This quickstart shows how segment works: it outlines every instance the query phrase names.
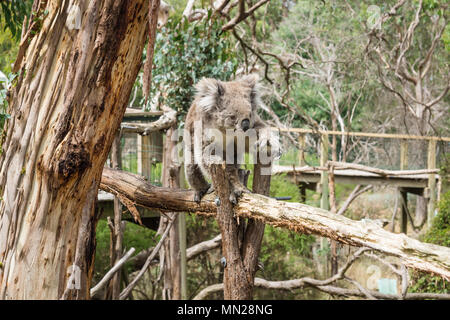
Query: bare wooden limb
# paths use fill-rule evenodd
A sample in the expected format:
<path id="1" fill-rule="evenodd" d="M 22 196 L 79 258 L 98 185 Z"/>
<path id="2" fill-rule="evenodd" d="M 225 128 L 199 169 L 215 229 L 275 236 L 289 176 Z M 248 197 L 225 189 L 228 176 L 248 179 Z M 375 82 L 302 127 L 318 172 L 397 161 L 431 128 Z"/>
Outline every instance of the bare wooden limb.
<path id="1" fill-rule="evenodd" d="M 411 215 L 404 197 L 402 196 L 401 195 L 400 199 L 402 211 L 406 213 L 406 218 L 409 220 L 414 231 L 420 231 L 420 227 L 422 226 L 416 226 L 414 225 L 414 221 Z M 406 219 L 404 223 L 406 224 Z"/>
<path id="2" fill-rule="evenodd" d="M 220 234 L 218 235 L 212 239 L 198 243 L 187 249 L 186 256 L 187 260 L 192 259 L 196 257 L 202 253 L 219 247 L 221 243 L 221 236 Z"/>
<path id="3" fill-rule="evenodd" d="M 153 122 L 144 124 L 142 123 L 132 123 L 122 122 L 121 126 L 123 132 L 130 132 L 137 133 L 143 135 L 147 135 L 153 132 L 164 130 L 169 128 L 176 123 L 176 118 L 177 112 L 167 107 L 162 107 L 164 114 L 157 120 Z"/>
<path id="4" fill-rule="evenodd" d="M 408 175 L 425 174 L 438 173 L 440 169 L 432 169 L 410 170 L 385 170 L 377 168 L 351 163 L 346 163 L 333 161 L 329 161 L 328 164 L 345 169 L 352 169 L 369 172 L 383 176 L 393 176 Z"/>
<path id="5" fill-rule="evenodd" d="M 188 1 L 185 8 L 183 12 L 183 17 L 188 18 L 191 16 L 193 9 L 193 5 L 194 7 L 195 0 L 188 0 Z"/>
<path id="6" fill-rule="evenodd" d="M 264 223 L 308 234 L 317 234 L 347 244 L 359 247 L 368 247 L 400 258 L 405 265 L 416 269 L 442 276 L 446 279 L 450 279 L 450 248 L 443 247 L 418 241 L 402 234 L 394 234 L 385 230 L 378 225 L 365 221 L 355 221 L 339 215 L 332 214 L 328 211 L 302 204 L 282 202 L 258 194 L 244 194 L 234 209 L 237 217 L 258 219 Z M 124 196 L 145 207 L 166 211 L 183 212 L 190 212 L 207 216 L 214 216 L 217 210 L 213 194 L 206 195 L 200 204 L 194 203 L 194 191 L 155 187 L 150 184 L 142 177 L 130 173 L 104 168 L 100 188 L 106 191 Z"/>
<path id="7" fill-rule="evenodd" d="M 109 270 L 97 285 L 90 290 L 90 294 L 91 298 L 96 296 L 101 290 L 102 289 L 107 285 L 109 281 L 114 275 L 129 259 L 134 252 L 135 252 L 135 248 L 131 248 L 114 266 L 114 267 Z"/>
<path id="8" fill-rule="evenodd" d="M 126 299 L 148 268 L 151 262 L 159 251 L 172 226 L 172 221 L 170 221 L 167 226 L 165 231 L 161 237 L 158 243 L 150 256 L 147 258 L 146 262 L 140 271 L 136 276 L 121 293 L 120 296 L 120 300 L 122 300 Z"/>
<path id="9" fill-rule="evenodd" d="M 221 243 L 221 236 L 220 234 L 212 239 L 197 243 L 186 250 L 186 260 L 190 260 L 194 258 L 207 251 L 215 249 L 219 247 Z M 142 268 L 145 262 L 148 257 L 152 252 L 154 248 L 148 248 L 150 249 L 143 250 L 133 257 L 130 261 L 133 261 L 135 268 Z M 152 265 L 158 262 L 153 260 Z"/>
<path id="10" fill-rule="evenodd" d="M 359 291 L 364 294 L 365 297 L 370 300 L 378 300 L 369 292 L 371 291 L 365 288 L 360 284 L 356 281 L 347 277 L 345 277 L 345 281 L 346 280 L 351 283 L 355 286 L 356 286 Z"/>
<path id="11" fill-rule="evenodd" d="M 340 215 L 342 215 L 348 208 L 353 201 L 360 195 L 368 191 L 374 187 L 371 185 L 369 185 L 361 189 L 362 186 L 361 185 L 357 185 L 352 192 L 348 197 L 344 203 L 340 208 L 337 214 Z"/>
<path id="12" fill-rule="evenodd" d="M 245 10 L 245 0 L 239 0 L 239 11 L 237 15 L 235 17 L 222 27 L 222 31 L 226 31 L 234 28 L 236 25 L 244 20 L 260 7 L 270 1 L 271 0 L 261 0 L 259 1 L 246 11 Z"/>
<path id="13" fill-rule="evenodd" d="M 395 198 L 395 202 L 392 216 L 391 221 L 391 232 L 394 232 L 395 228 L 395 220 L 398 209 L 399 196 L 398 196 L 396 197 Z"/>
<path id="14" fill-rule="evenodd" d="M 224 285 L 223 283 L 218 283 L 220 284 L 215 284 L 207 287 L 201 290 L 193 299 L 194 300 L 203 300 L 209 295 L 212 293 L 217 292 L 223 291 Z"/>
<path id="15" fill-rule="evenodd" d="M 115 223 L 110 222 L 110 217 L 108 217 L 108 226 L 110 223 L 114 226 L 111 230 L 110 255 L 112 267 L 118 262 L 123 251 L 123 235 L 125 226 L 125 222 L 122 221 L 122 206 L 118 197 L 114 197 L 113 206 L 114 204 L 114 222 Z M 121 169 L 122 165 L 121 152 L 121 130 L 118 131 L 112 145 L 110 154 L 111 162 L 111 167 L 115 169 Z M 115 300 L 119 299 L 121 279 L 121 273 L 117 272 L 111 280 L 108 292 L 107 297 Z"/>
<path id="16" fill-rule="evenodd" d="M 359 290 L 341 288 L 339 287 L 327 285 L 323 286 L 312 286 L 302 281 L 302 279 L 296 279 L 281 281 L 270 281 L 260 278 L 255 278 L 255 287 L 267 289 L 284 290 L 289 290 L 300 289 L 306 287 L 314 287 L 319 290 L 328 294 L 349 297 L 367 297 L 364 293 Z M 450 300 L 450 294 L 422 293 L 407 293 L 404 299 L 407 300 L 422 300 L 427 299 Z M 203 300 L 207 298 L 207 296 L 215 292 L 219 292 L 223 290 L 223 284 L 215 284 L 202 289 L 192 300 Z M 399 295 L 383 294 L 377 291 L 365 290 L 377 299 L 392 300 L 400 299 Z"/>
<path id="17" fill-rule="evenodd" d="M 125 205 L 130 212 L 133 217 L 135 221 L 141 225 L 143 225 L 142 222 L 139 211 L 137 209 L 134 202 L 132 201 L 128 198 L 118 193 L 118 194 L 115 195 L 120 201 L 123 205 Z"/>

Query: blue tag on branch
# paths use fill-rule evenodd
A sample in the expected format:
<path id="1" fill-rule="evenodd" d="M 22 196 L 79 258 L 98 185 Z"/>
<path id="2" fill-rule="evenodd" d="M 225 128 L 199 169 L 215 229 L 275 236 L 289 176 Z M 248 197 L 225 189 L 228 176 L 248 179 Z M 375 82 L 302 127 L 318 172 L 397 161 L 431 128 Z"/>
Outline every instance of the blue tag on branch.
<path id="1" fill-rule="evenodd" d="M 390 294 L 397 295 L 397 280 L 395 279 L 389 279 L 385 278 L 383 279 L 379 279 L 378 282 L 378 291 L 381 293 L 386 294 Z"/>

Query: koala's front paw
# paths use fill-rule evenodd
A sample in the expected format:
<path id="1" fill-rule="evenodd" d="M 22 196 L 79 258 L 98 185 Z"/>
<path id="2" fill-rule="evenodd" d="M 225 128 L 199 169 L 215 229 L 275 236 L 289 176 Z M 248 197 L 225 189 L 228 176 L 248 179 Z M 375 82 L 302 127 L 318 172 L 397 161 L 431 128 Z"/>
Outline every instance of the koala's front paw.
<path id="1" fill-rule="evenodd" d="M 196 190 L 194 194 L 194 200 L 198 205 L 201 201 L 201 200 L 205 194 L 208 194 L 214 191 L 215 190 L 211 187 L 213 186 L 208 185 L 208 187 L 204 189 L 200 190 Z"/>
<path id="2" fill-rule="evenodd" d="M 248 193 L 249 191 L 248 189 L 241 185 L 233 185 L 232 188 L 229 198 L 230 202 L 234 205 L 236 205 L 238 201 L 238 200 L 242 195 L 244 193 Z"/>

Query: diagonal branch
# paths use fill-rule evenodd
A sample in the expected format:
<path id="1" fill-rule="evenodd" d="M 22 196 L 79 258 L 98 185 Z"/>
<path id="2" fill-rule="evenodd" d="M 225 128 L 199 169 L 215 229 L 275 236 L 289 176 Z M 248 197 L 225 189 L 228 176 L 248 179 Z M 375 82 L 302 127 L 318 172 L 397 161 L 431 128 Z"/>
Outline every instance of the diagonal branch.
<path id="1" fill-rule="evenodd" d="M 253 13 L 253 12 L 266 3 L 270 1 L 271 0 L 261 0 L 254 5 L 246 11 L 245 10 L 245 0 L 239 0 L 239 10 L 238 14 L 222 27 L 222 31 L 226 31 L 234 28 L 236 25 L 244 20 Z"/>
<path id="2" fill-rule="evenodd" d="M 275 199 L 256 194 L 244 194 L 234 209 L 237 217 L 257 219 L 267 224 L 292 230 L 303 233 L 320 235 L 343 243 L 359 247 L 366 247 L 398 257 L 407 266 L 450 279 L 450 248 L 443 247 L 418 241 L 403 234 L 395 234 L 385 230 L 377 224 L 364 221 L 355 221 L 339 215 L 333 214 L 325 210 L 298 203 L 279 202 Z M 134 174 L 108 168 L 104 168 L 100 188 L 115 194 L 121 194 L 142 206 L 166 211 L 181 212 L 190 212 L 201 215 L 214 216 L 217 210 L 213 194 L 206 195 L 199 205 L 194 200 L 194 191 L 156 187 L 147 182 L 144 178 Z"/>
<path id="3" fill-rule="evenodd" d="M 152 253 L 147 259 L 144 265 L 137 275 L 136 276 L 121 293 L 119 298 L 122 300 L 126 299 L 136 285 L 137 283 L 145 273 L 153 259 L 154 259 L 156 255 L 159 251 L 173 224 L 173 220 L 168 223 L 168 224 L 165 231 L 164 232 L 155 248 L 152 252 Z"/>
<path id="4" fill-rule="evenodd" d="M 109 281 L 114 275 L 129 259 L 134 252 L 136 248 L 131 248 L 114 266 L 114 267 L 109 270 L 97 285 L 90 290 L 90 294 L 91 298 L 95 296 L 103 287 L 107 285 Z"/>

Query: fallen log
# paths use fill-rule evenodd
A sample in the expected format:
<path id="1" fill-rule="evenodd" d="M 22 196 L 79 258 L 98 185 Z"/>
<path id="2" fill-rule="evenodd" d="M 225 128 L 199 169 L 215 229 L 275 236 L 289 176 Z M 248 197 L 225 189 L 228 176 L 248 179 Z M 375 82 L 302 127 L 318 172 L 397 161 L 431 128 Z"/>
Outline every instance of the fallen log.
<path id="1" fill-rule="evenodd" d="M 420 242 L 403 234 L 395 234 L 385 230 L 377 224 L 369 220 L 355 221 L 340 215 L 333 214 L 325 210 L 298 203 L 281 202 L 268 197 L 256 194 L 244 194 L 235 208 L 235 215 L 239 217 L 257 219 L 267 224 L 293 230 L 300 233 L 320 235 L 343 243 L 358 247 L 367 247 L 399 258 L 406 266 L 441 276 L 450 281 L 450 248 Z M 100 188 L 105 191 L 125 197 L 141 206 L 163 211 L 182 212 L 188 212 L 206 216 L 214 216 L 216 212 L 215 194 L 206 195 L 199 205 L 193 201 L 194 195 L 193 191 L 157 187 L 152 185 L 142 177 L 134 174 L 108 168 L 104 168 Z"/>

